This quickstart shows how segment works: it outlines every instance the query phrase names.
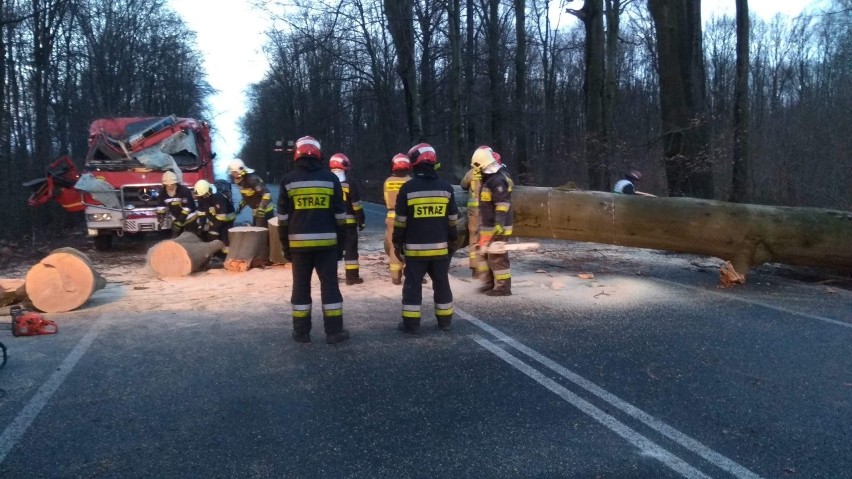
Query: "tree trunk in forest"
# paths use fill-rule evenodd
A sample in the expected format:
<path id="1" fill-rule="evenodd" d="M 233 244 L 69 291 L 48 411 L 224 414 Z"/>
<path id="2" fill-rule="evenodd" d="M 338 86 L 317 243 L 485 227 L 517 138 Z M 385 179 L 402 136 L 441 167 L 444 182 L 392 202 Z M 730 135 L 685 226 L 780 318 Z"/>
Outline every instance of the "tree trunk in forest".
<path id="1" fill-rule="evenodd" d="M 87 302 L 93 293 L 105 287 L 107 282 L 95 269 L 90 259 L 84 253 L 72 248 L 60 248 L 52 252 L 29 270 L 25 279 L 26 293 L 33 306 L 39 310 L 48 313 L 65 312 L 73 310 L 81 306 Z"/>
<path id="2" fill-rule="evenodd" d="M 708 140 L 705 113 L 705 82 L 701 41 L 700 1 L 686 0 L 648 0 L 648 6 L 656 29 L 664 158 L 669 194 L 673 196 L 690 196 L 711 198 L 714 193 L 712 172 L 708 157 Z"/>
<path id="3" fill-rule="evenodd" d="M 833 268 L 852 268 L 852 251 L 848 244 L 852 231 L 852 212 L 812 208 L 795 208 L 740 204 L 689 198 L 653 198 L 597 192 L 589 192 L 519 186 L 513 190 L 514 234 L 518 236 L 575 240 L 714 256 L 731 262 L 738 273 L 745 274 L 751 267 L 770 262 Z"/>
<path id="4" fill-rule="evenodd" d="M 504 101 L 503 94 L 503 72 L 499 45 L 500 33 L 499 0 L 488 0 L 488 10 L 486 30 L 486 40 L 488 51 L 488 66 L 490 107 L 491 145 L 495 151 L 499 152 L 503 151 L 502 118 Z"/>
<path id="5" fill-rule="evenodd" d="M 185 276 L 199 271 L 207 264 L 214 254 L 224 248 L 224 244 L 219 240 L 204 243 L 195 233 L 185 232 L 174 239 L 161 241 L 149 249 L 147 255 L 147 264 L 159 278 Z"/>
<path id="6" fill-rule="evenodd" d="M 733 133 L 733 164 L 732 185 L 730 201 L 737 202 L 745 202 L 749 200 L 750 182 L 749 140 L 750 122 L 750 97 L 748 84 L 750 27 L 748 0 L 736 0 L 736 72 L 734 102 Z"/>
<path id="7" fill-rule="evenodd" d="M 413 22 L 413 7 L 412 0 L 384 0 L 385 14 L 388 20 L 388 27 L 397 52 L 397 70 L 403 85 L 410 142 L 415 143 L 423 141 L 419 95 L 417 84 L 417 74 L 415 58 L 415 40 Z"/>
<path id="8" fill-rule="evenodd" d="M 463 130 L 463 111 L 461 98 L 462 82 L 461 35 L 461 0 L 449 0 L 448 11 L 448 40 L 450 48 L 449 83 L 450 107 L 450 128 L 449 132 L 450 142 L 450 154 L 455 163 L 450 165 L 450 170 L 458 177 L 462 177 L 467 168 L 466 156 L 463 151 L 464 147 Z"/>
<path id="9" fill-rule="evenodd" d="M 585 33 L 585 44 L 584 48 L 585 66 L 584 83 L 583 87 L 585 98 L 585 144 L 589 189 L 594 190 L 609 190 L 609 171 L 606 154 L 606 143 L 603 106 L 605 73 L 604 38 L 602 0 L 586 0 L 580 10 L 568 10 L 583 22 Z"/>
<path id="10" fill-rule="evenodd" d="M 604 13 L 606 20 L 605 45 L 605 70 L 602 105 L 602 116 L 605 157 L 607 168 L 606 184 L 600 189 L 611 192 L 611 182 L 612 176 L 611 165 L 613 154 L 613 144 L 615 140 L 614 127 L 614 116 L 617 90 L 616 65 L 618 57 L 618 46 L 620 30 L 620 17 L 623 0 L 606 0 Z"/>
<path id="11" fill-rule="evenodd" d="M 527 65 L 526 0 L 515 0 L 516 29 L 515 76 L 515 113 L 513 117 L 514 131 L 516 143 L 515 156 L 520 182 L 525 183 L 535 181 L 531 176 L 532 172 L 528 164 L 527 139 L 527 118 L 526 109 L 527 97 L 526 93 Z"/>
<path id="12" fill-rule="evenodd" d="M 476 125 L 472 118 L 473 116 L 473 105 L 475 78 L 474 77 L 475 72 L 474 68 L 476 57 L 475 26 L 474 19 L 474 0 L 467 0 L 466 5 L 466 43 L 464 63 L 465 75 L 464 86 L 465 84 L 464 96 L 465 100 L 464 113 L 464 119 L 466 126 L 466 139 L 467 145 L 471 146 L 477 143 L 476 129 Z M 465 163 L 467 167 L 467 161 Z"/>

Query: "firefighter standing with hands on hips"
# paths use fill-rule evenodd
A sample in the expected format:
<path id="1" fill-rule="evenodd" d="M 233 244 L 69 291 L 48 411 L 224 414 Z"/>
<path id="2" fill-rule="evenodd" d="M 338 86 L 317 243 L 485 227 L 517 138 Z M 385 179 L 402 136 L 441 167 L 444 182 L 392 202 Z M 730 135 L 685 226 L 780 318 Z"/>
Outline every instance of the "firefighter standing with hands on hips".
<path id="1" fill-rule="evenodd" d="M 506 240 L 512 233 L 512 213 L 511 196 L 513 185 L 512 181 L 489 147 L 480 147 L 474 153 L 471 160 L 471 166 L 482 173 L 482 183 L 480 188 L 479 203 L 480 226 L 477 247 L 489 268 L 483 277 L 483 285 L 479 290 L 490 296 L 511 296 L 511 274 L 509 257 L 505 248 Z"/>
<path id="2" fill-rule="evenodd" d="M 342 256 L 346 212 L 340 180 L 324 166 L 320 143 L 312 137 L 306 136 L 296 141 L 294 148 L 295 169 L 285 175 L 281 182 L 278 203 L 279 232 L 284 258 L 291 262 L 293 279 L 291 300 L 293 325 L 292 339 L 300 343 L 310 342 L 312 300 L 311 295 L 311 277 L 315 269 L 320 282 L 323 318 L 327 344 L 335 344 L 348 340 L 351 334 L 343 328 L 343 300 L 337 280 L 337 262 Z"/>
<path id="3" fill-rule="evenodd" d="M 435 313 L 439 328 L 444 331 L 450 330 L 453 311 L 453 297 L 449 281 L 449 267 L 451 258 L 456 249 L 458 212 L 453 187 L 444 180 L 439 179 L 435 171 L 437 167 L 437 157 L 434 149 L 428 143 L 422 143 L 410 148 L 408 155 L 413 171 L 413 178 L 401 186 L 396 200 L 393 242 L 396 255 L 405 263 L 402 296 L 402 321 L 398 326 L 403 333 L 418 334 L 420 325 L 422 296 L 422 280 L 427 273 L 433 283 Z"/>
<path id="4" fill-rule="evenodd" d="M 274 216 L 274 210 L 271 194 L 261 178 L 253 172 L 256 170 L 248 168 L 241 159 L 235 159 L 229 163 L 228 170 L 230 176 L 233 182 L 239 187 L 242 198 L 238 207 L 237 214 L 247 205 L 253 210 L 253 226 L 266 228 L 269 220 Z"/>
<path id="5" fill-rule="evenodd" d="M 395 206 L 399 190 L 403 184 L 411 179 L 411 165 L 410 161 L 404 153 L 399 153 L 392 158 L 391 172 L 391 176 L 386 179 L 383 186 L 383 194 L 385 203 L 388 210 L 386 220 L 386 230 L 384 242 L 385 251 L 389 258 L 391 280 L 394 285 L 398 285 L 402 283 L 402 277 L 403 261 L 397 256 L 393 242 L 393 234 L 395 214 Z"/>
<path id="6" fill-rule="evenodd" d="M 232 227 L 236 217 L 234 205 L 222 192 L 216 191 L 208 181 L 201 179 L 195 183 L 193 190 L 198 206 L 198 234 L 205 241 L 221 240 L 225 246 L 221 252 L 227 255 L 229 242 L 228 237 L 228 230 Z"/>
<path id="7" fill-rule="evenodd" d="M 344 249 L 345 283 L 349 285 L 360 284 L 364 282 L 359 273 L 358 231 L 365 228 L 365 215 L 360 200 L 361 195 L 358 183 L 349 173 L 351 163 L 347 156 L 342 153 L 335 153 L 329 160 L 329 168 L 338 178 L 341 184 L 346 211 Z"/>
<path id="8" fill-rule="evenodd" d="M 161 181 L 163 185 L 158 194 L 158 203 L 157 210 L 158 222 L 161 228 L 165 223 L 167 216 L 171 216 L 172 222 L 172 237 L 177 237 L 185 230 L 194 232 L 197 225 L 195 221 L 197 216 L 196 206 L 192 191 L 186 186 L 179 183 L 178 176 L 172 171 L 165 171 Z"/>

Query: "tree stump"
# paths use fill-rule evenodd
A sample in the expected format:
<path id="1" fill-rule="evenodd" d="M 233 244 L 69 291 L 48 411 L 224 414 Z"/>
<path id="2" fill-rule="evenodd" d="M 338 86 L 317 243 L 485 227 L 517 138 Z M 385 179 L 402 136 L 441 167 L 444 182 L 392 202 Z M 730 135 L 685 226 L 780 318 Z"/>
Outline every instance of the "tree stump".
<path id="1" fill-rule="evenodd" d="M 224 263 L 224 268 L 229 271 L 244 272 L 253 267 L 257 267 L 269 261 L 269 231 L 267 228 L 248 226 L 234 227 L 229 230 L 229 251 Z"/>
<path id="2" fill-rule="evenodd" d="M 35 308 L 41 311 L 50 313 L 71 311 L 86 303 L 93 293 L 105 287 L 107 281 L 96 272 L 90 260 L 84 253 L 72 248 L 59 248 L 51 253 L 28 271 L 25 280 L 26 293 Z"/>
<path id="3" fill-rule="evenodd" d="M 21 279 L 0 279 L 0 306 L 5 306 L 21 302 L 26 298 L 25 280 Z"/>
<path id="4" fill-rule="evenodd" d="M 272 263 L 279 264 L 285 264 L 290 263 L 283 257 L 283 250 L 281 245 L 278 227 L 279 223 L 278 218 L 274 217 L 268 221 L 269 237 L 269 259 Z"/>
<path id="5" fill-rule="evenodd" d="M 162 241 L 148 250 L 147 257 L 147 264 L 155 273 L 159 277 L 168 277 L 185 276 L 198 271 L 207 264 L 214 254 L 224 248 L 224 243 L 219 240 L 204 242 L 195 233 L 185 232 L 175 239 Z"/>

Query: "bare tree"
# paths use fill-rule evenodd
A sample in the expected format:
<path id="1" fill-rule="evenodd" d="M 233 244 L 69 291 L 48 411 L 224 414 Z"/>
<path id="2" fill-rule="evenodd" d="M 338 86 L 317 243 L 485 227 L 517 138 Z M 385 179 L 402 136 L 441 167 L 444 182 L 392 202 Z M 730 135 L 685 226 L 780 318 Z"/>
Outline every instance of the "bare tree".
<path id="1" fill-rule="evenodd" d="M 736 202 L 743 202 L 749 200 L 749 140 L 750 116 L 748 78 L 749 54 L 749 13 L 748 0 L 736 0 L 736 28 L 737 32 L 736 49 L 736 77 L 733 124 L 733 139 L 734 143 L 732 187 L 730 200 Z"/>
<path id="2" fill-rule="evenodd" d="M 417 72 L 415 58 L 415 43 L 413 21 L 413 0 L 384 0 L 385 13 L 397 53 L 397 71 L 402 81 L 404 92 L 410 142 L 415 143 L 423 140 L 422 122 L 420 109 L 419 92 L 417 84 Z"/>

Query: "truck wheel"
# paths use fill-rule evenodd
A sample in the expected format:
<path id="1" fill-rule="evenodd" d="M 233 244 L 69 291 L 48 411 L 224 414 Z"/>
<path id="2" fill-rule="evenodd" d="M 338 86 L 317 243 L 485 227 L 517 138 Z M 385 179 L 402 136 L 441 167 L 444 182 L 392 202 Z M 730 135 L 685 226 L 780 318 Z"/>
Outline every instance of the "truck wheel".
<path id="1" fill-rule="evenodd" d="M 97 251 L 109 251 L 111 248 L 112 238 L 112 234 L 103 234 L 94 237 L 94 246 Z"/>

